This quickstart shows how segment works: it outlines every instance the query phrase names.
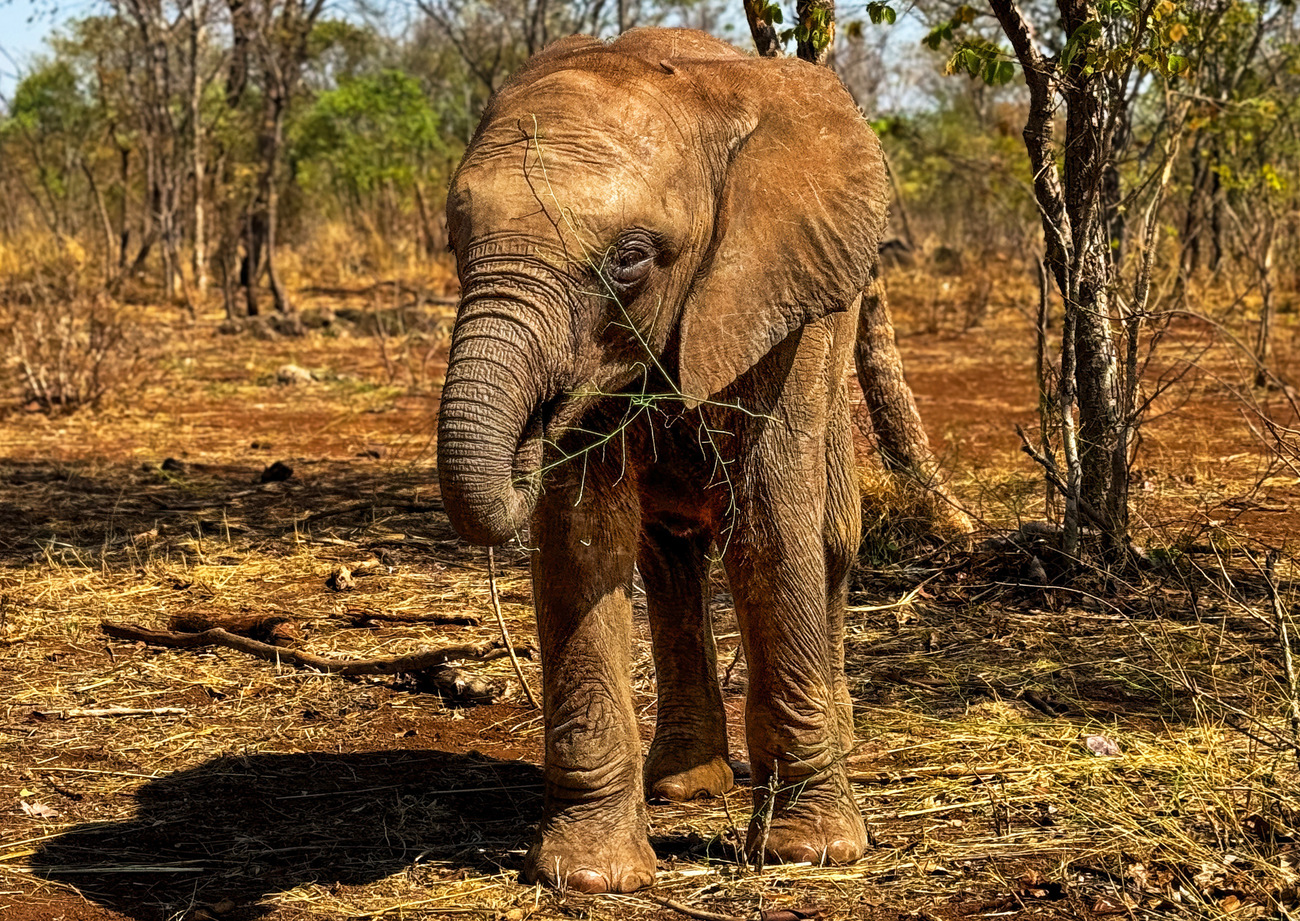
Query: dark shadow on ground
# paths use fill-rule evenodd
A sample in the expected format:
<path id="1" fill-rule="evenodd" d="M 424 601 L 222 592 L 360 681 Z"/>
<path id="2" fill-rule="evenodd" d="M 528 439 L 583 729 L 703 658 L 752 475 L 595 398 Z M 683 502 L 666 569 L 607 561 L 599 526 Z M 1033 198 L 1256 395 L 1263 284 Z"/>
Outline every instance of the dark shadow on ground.
<path id="1" fill-rule="evenodd" d="M 225 548 L 237 553 L 256 547 L 269 553 L 313 537 L 344 537 L 372 550 L 396 553 L 409 562 L 482 561 L 482 552 L 461 544 L 450 526 L 438 497 L 435 470 L 362 457 L 351 460 L 288 461 L 293 473 L 285 480 L 260 481 L 277 456 L 265 451 L 262 456 L 231 464 L 204 464 L 172 461 L 135 465 L 89 459 L 71 462 L 0 458 L 0 519 L 7 523 L 0 537 L 0 565 L 19 566 L 48 561 L 135 568 L 146 557 L 162 555 L 179 541 L 212 540 L 211 553 L 218 558 Z M 394 543 L 386 536 L 397 532 L 414 537 Z"/>
<path id="2" fill-rule="evenodd" d="M 162 921 L 199 906 L 221 904 L 223 921 L 254 918 L 264 913 L 257 903 L 267 895 L 310 883 L 326 886 L 366 884 L 403 871 L 428 875 L 431 883 L 459 869 L 481 874 L 520 869 L 521 859 L 511 852 L 524 847 L 541 814 L 541 770 L 530 763 L 433 750 L 343 754 L 266 754 L 221 757 L 145 784 L 137 792 L 137 813 L 129 821 L 83 824 L 45 843 L 29 863 L 36 876 L 72 886 L 92 901 L 141 921 Z"/>

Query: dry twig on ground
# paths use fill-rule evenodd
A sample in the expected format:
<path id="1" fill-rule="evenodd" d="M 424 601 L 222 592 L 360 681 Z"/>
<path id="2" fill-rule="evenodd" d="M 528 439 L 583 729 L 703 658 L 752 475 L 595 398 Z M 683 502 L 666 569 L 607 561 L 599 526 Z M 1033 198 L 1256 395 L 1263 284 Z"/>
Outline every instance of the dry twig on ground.
<path id="1" fill-rule="evenodd" d="M 496 640 L 482 643 L 458 645 L 426 650 L 400 656 L 363 659 L 346 659 L 325 657 L 303 651 L 274 646 L 232 633 L 222 628 L 214 628 L 198 633 L 182 633 L 152 630 L 134 625 L 103 622 L 100 629 L 109 636 L 169 648 L 200 648 L 210 646 L 226 647 L 263 659 L 315 669 L 326 673 L 346 676 L 391 674 L 420 672 L 457 660 L 487 661 L 511 655 L 531 656 L 532 648 L 507 649 Z"/>

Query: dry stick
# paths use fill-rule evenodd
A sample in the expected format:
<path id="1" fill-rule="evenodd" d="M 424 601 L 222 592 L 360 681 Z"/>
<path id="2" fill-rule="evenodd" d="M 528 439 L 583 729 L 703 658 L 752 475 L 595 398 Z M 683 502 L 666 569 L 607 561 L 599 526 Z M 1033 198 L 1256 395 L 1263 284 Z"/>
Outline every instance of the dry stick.
<path id="1" fill-rule="evenodd" d="M 724 914 L 698 909 L 669 899 L 650 896 L 646 896 L 649 900 L 664 907 L 700 921 L 745 921 L 743 916 Z"/>
<path id="2" fill-rule="evenodd" d="M 740 833 L 731 812 L 727 798 L 724 794 L 721 798 L 724 812 L 735 843 L 738 862 L 742 870 L 749 870 L 749 861 L 745 846 L 745 840 Z"/>
<path id="3" fill-rule="evenodd" d="M 519 650 L 502 648 L 499 641 L 428 649 L 402 656 L 366 659 L 348 659 L 328 658 L 303 651 L 274 646 L 231 633 L 221 627 L 191 634 L 151 630 L 133 625 L 103 622 L 100 629 L 109 636 L 169 648 L 198 648 L 208 646 L 220 646 L 233 649 L 260 658 L 319 670 L 326 673 L 346 676 L 419 672 L 454 660 L 467 659 L 487 661 L 518 653 L 531 656 L 531 649 L 522 646 Z"/>
<path id="4" fill-rule="evenodd" d="M 345 614 L 351 617 L 354 626 L 363 626 L 369 622 L 466 626 L 477 626 L 481 623 L 478 617 L 466 614 L 406 614 L 398 612 L 380 612 L 352 606 L 345 609 Z"/>
<path id="5" fill-rule="evenodd" d="M 515 654 L 504 618 L 500 603 L 496 580 L 496 571 L 494 555 L 494 548 L 488 547 L 488 563 L 490 595 L 495 615 L 500 628 L 505 648 L 509 651 L 509 655 L 517 677 L 528 701 L 532 708 L 538 709 L 539 705 L 523 675 L 521 666 Z"/>
<path id="6" fill-rule="evenodd" d="M 169 715 L 185 715 L 188 711 L 183 708 L 168 707 L 150 708 L 130 708 L 120 707 L 117 708 L 48 710 L 50 711 L 35 710 L 34 715 L 38 717 L 55 719 L 123 717 Z"/>
<path id="7" fill-rule="evenodd" d="M 1030 443 L 1022 427 L 1017 423 L 1015 429 L 1022 442 L 1021 451 L 1045 469 L 1047 479 L 1068 496 L 1068 488 L 1062 479 L 1054 461 L 1036 451 Z M 1088 501 L 1081 496 L 1075 496 L 1076 509 L 1096 527 L 1104 530 L 1107 526 L 1103 518 Z M 1145 550 L 1130 540 L 1127 546 L 1127 551 L 1132 558 L 1147 563 L 1149 559 Z"/>
<path id="8" fill-rule="evenodd" d="M 1039 280 L 1039 300 L 1036 335 L 1036 375 L 1039 393 L 1039 417 L 1041 450 L 1044 457 L 1051 457 L 1052 453 L 1049 429 L 1049 417 L 1051 402 L 1049 390 L 1046 348 L 1050 291 L 1050 273 L 1043 259 L 1038 259 L 1037 264 Z M 1049 513 L 1055 506 L 1056 479 L 1046 477 L 1045 505 Z"/>
<path id="9" fill-rule="evenodd" d="M 1020 774 L 1031 773 L 1042 766 L 1015 765 L 1017 766 L 985 766 L 966 768 L 921 767 L 892 772 L 875 772 L 849 773 L 848 778 L 852 783 L 871 784 L 887 784 L 936 778 L 945 779 L 986 778 L 1004 774 Z"/>
<path id="10" fill-rule="evenodd" d="M 1259 569 L 1267 587 L 1279 641 L 1282 653 L 1288 688 L 1289 721 L 1292 735 L 1293 753 L 1300 766 L 1300 681 L 1297 677 L 1288 625 L 1288 620 L 1273 576 L 1278 556 L 1278 550 L 1270 550 L 1265 566 L 1261 569 L 1251 556 L 1252 563 Z"/>
<path id="11" fill-rule="evenodd" d="M 1022 442 L 1022 452 L 1039 464 L 1045 470 L 1048 480 L 1064 493 L 1067 493 L 1068 488 L 1061 478 L 1054 462 L 1049 458 L 1041 454 L 1032 447 L 1022 427 L 1017 424 L 1016 431 Z M 1087 501 L 1080 496 L 1077 501 L 1079 509 L 1092 524 L 1100 528 L 1105 526 L 1102 517 Z"/>

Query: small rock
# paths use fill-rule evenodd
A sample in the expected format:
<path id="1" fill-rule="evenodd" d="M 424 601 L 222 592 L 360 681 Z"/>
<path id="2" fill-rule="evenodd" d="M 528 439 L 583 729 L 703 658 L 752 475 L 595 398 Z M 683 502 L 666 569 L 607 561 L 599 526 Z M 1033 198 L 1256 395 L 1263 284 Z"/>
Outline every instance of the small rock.
<path id="1" fill-rule="evenodd" d="M 271 317 L 269 322 L 273 330 L 282 336 L 293 337 L 300 337 L 306 334 L 306 328 L 300 316 L 296 313 L 278 314 Z"/>
<path id="2" fill-rule="evenodd" d="M 1107 737 L 1099 735 L 1085 735 L 1082 741 L 1085 747 L 1095 755 L 1101 757 L 1117 757 L 1121 755 L 1121 750 L 1117 743 Z"/>
<path id="3" fill-rule="evenodd" d="M 312 383 L 315 379 L 314 375 L 308 370 L 294 364 L 286 364 L 278 369 L 276 375 L 277 382 L 282 385 L 292 386 Z"/>
<path id="4" fill-rule="evenodd" d="M 280 482 L 289 479 L 293 474 L 293 469 L 282 461 L 276 461 L 262 472 L 260 479 L 260 483 Z"/>
<path id="5" fill-rule="evenodd" d="M 184 463 L 172 457 L 168 457 L 161 463 L 161 469 L 166 472 L 175 473 L 184 473 L 186 468 Z"/>
<path id="6" fill-rule="evenodd" d="M 279 334 L 266 319 L 268 318 L 260 316 L 248 317 L 245 323 L 245 328 L 250 335 L 259 340 L 270 341 L 279 338 Z"/>
<path id="7" fill-rule="evenodd" d="M 305 309 L 300 315 L 301 322 L 304 327 L 312 329 L 323 329 L 331 326 L 336 321 L 336 314 L 329 306 Z"/>
<path id="8" fill-rule="evenodd" d="M 326 582 L 326 586 L 330 589 L 337 592 L 341 592 L 350 590 L 355 587 L 356 582 L 351 571 L 348 567 L 340 565 L 332 571 Z"/>
<path id="9" fill-rule="evenodd" d="M 29 802 L 25 800 L 20 800 L 20 806 L 24 814 L 34 818 L 47 819 L 55 818 L 59 816 L 59 812 L 54 808 L 39 802 Z"/>

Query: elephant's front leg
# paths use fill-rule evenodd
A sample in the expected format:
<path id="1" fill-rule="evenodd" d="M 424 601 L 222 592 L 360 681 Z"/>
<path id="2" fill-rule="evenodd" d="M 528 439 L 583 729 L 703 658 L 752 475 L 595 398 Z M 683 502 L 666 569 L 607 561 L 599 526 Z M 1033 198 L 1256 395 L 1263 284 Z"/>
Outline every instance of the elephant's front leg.
<path id="1" fill-rule="evenodd" d="M 824 535 L 826 500 L 825 441 L 780 424 L 771 426 L 748 458 L 738 490 L 734 529 L 725 541 L 724 557 L 744 640 L 749 669 L 746 726 L 754 789 L 754 812 L 746 846 L 753 856 L 780 862 L 844 863 L 858 859 L 866 848 L 866 828 L 850 789 L 844 760 L 851 729 L 843 709 L 837 626 L 828 615 L 827 550 Z"/>
<path id="2" fill-rule="evenodd" d="M 525 877 L 588 892 L 629 892 L 652 884 L 656 859 L 648 841 L 639 737 L 632 702 L 630 680 L 631 584 L 640 514 L 631 478 L 606 469 L 593 457 L 585 470 L 559 470 L 533 515 L 533 576 L 543 671 L 545 719 L 544 812 L 537 839 L 526 858 Z"/>

